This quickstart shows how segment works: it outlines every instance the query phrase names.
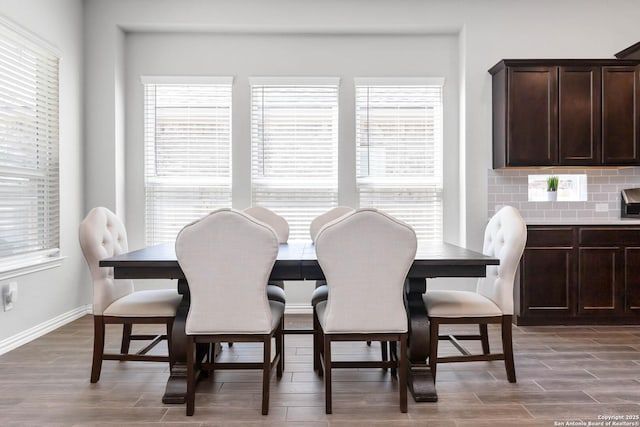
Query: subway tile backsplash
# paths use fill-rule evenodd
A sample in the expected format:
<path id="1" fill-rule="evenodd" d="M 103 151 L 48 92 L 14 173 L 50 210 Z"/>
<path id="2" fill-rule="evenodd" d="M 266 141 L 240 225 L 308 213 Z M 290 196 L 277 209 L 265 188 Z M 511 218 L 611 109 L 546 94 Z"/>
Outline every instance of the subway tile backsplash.
<path id="1" fill-rule="evenodd" d="M 630 168 L 574 169 L 512 169 L 488 170 L 488 217 L 492 216 L 499 207 L 507 204 L 518 208 L 526 222 L 550 222 L 555 221 L 563 223 L 576 222 L 615 222 L 620 220 L 620 193 L 622 189 L 640 187 L 640 167 L 628 167 Z M 535 174 L 551 175 L 572 174 L 587 174 L 587 201 L 573 202 L 554 202 L 528 201 L 528 176 Z M 606 211 L 596 211 L 596 204 L 601 208 L 606 204 Z"/>

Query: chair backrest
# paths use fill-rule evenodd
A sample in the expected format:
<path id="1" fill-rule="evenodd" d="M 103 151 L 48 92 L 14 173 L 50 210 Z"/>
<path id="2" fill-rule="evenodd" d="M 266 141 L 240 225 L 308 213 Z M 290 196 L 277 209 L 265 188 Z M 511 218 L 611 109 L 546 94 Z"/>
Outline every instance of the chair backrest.
<path id="1" fill-rule="evenodd" d="M 286 219 L 269 209 L 259 206 L 254 206 L 244 210 L 244 213 L 260 221 L 265 223 L 273 228 L 277 234 L 279 243 L 285 243 L 288 241 L 289 233 L 289 225 Z"/>
<path id="2" fill-rule="evenodd" d="M 127 235 L 124 225 L 116 215 L 105 207 L 96 207 L 91 210 L 80 224 L 79 229 L 79 240 L 82 251 L 90 270 L 93 283 L 93 315 L 102 315 L 105 309 L 116 300 L 133 292 L 134 288 L 132 280 L 114 279 L 113 268 L 109 267 L 99 267 L 100 260 L 128 251 Z"/>
<path id="3" fill-rule="evenodd" d="M 310 224 L 310 235 L 311 239 L 315 242 L 317 234 L 322 227 L 329 222 L 333 221 L 338 218 L 347 214 L 354 211 L 354 209 L 350 207 L 342 206 L 338 206 L 314 218 Z"/>
<path id="4" fill-rule="evenodd" d="M 415 257 L 417 246 L 415 231 L 408 225 L 380 211 L 373 209 L 360 209 L 326 224 L 318 233 L 316 243 L 316 251 L 319 263 L 326 278 L 329 289 L 324 326 L 326 332 L 333 333 L 402 332 L 407 331 L 407 318 L 404 303 L 404 285 L 407 274 Z"/>
<path id="5" fill-rule="evenodd" d="M 510 315 L 514 313 L 513 290 L 516 272 L 524 249 L 527 237 L 527 230 L 526 225 L 518 210 L 510 206 L 504 206 L 490 220 L 486 227 L 484 237 L 483 254 L 499 258 L 500 264 L 496 266 L 487 266 L 487 276 L 478 280 L 476 291 L 495 302 L 505 315 Z"/>
<path id="6" fill-rule="evenodd" d="M 268 225 L 240 211 L 229 209 L 221 209 L 211 213 L 207 216 L 184 227 L 177 236 L 175 248 L 178 261 L 186 277 L 190 291 L 190 307 L 185 326 L 186 334 L 267 333 L 271 330 L 271 312 L 266 292 L 268 279 L 278 254 L 278 238 L 275 231 Z"/>

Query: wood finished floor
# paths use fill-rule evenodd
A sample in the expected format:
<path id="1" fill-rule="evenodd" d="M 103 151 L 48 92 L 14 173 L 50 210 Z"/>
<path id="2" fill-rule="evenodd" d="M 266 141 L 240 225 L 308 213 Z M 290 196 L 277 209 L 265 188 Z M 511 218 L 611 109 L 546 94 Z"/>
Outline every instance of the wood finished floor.
<path id="1" fill-rule="evenodd" d="M 85 317 L 0 357 L 0 426 L 171 426 L 194 427 L 233 426 L 424 426 L 441 427 L 468 426 L 556 426 L 568 421 L 596 422 L 599 416 L 638 416 L 640 412 L 640 326 L 602 327 L 513 327 L 518 384 L 508 384 L 502 361 L 439 365 L 437 385 L 440 400 L 436 403 L 415 403 L 410 396 L 408 414 L 399 412 L 397 382 L 379 369 L 335 370 L 333 414 L 325 416 L 323 382 L 312 370 L 312 344 L 310 335 L 286 335 L 286 370 L 281 381 L 272 380 L 269 416 L 260 415 L 261 374 L 257 371 L 221 371 L 198 385 L 195 416 L 186 418 L 184 405 L 163 405 L 161 401 L 169 366 L 158 363 L 104 361 L 101 379 L 97 384 L 89 384 L 92 337 L 92 316 Z M 379 346 L 366 347 L 365 343 L 347 343 L 336 347 L 334 353 L 346 358 L 379 356 Z M 230 349 L 224 346 L 222 357 L 240 359 L 259 357 L 260 347 L 250 344 L 237 344 Z M 310 324 L 310 317 L 288 315 L 288 327 Z M 117 348 L 116 329 L 108 329 L 109 347 Z M 493 347 L 500 348 L 497 329 L 490 329 Z M 442 353 L 454 352 L 443 344 Z"/>

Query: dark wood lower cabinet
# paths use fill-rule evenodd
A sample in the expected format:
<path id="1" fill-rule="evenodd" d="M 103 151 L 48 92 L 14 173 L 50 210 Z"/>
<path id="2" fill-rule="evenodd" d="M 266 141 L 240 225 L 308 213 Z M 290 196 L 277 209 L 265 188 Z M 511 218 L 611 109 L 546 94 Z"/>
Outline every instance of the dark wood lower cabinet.
<path id="1" fill-rule="evenodd" d="M 625 282 L 625 309 L 629 312 L 640 316 L 640 247 L 629 247 L 625 249 L 625 268 L 624 272 Z"/>
<path id="2" fill-rule="evenodd" d="M 569 324 L 640 324 L 640 226 L 529 226 L 527 243 L 520 265 L 519 284 L 514 291 L 516 311 L 515 322 L 522 325 Z"/>
<path id="3" fill-rule="evenodd" d="M 621 271 L 619 267 L 621 259 L 619 248 L 578 248 L 579 259 L 578 290 L 578 314 L 599 316 L 619 314 L 624 311 L 621 299 Z"/>

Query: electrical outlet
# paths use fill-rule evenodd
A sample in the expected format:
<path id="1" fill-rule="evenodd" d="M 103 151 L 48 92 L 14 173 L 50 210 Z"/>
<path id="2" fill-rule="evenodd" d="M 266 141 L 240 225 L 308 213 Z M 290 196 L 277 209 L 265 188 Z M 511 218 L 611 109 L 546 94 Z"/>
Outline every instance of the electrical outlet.
<path id="1" fill-rule="evenodd" d="M 12 309 L 14 304 L 17 300 L 18 295 L 18 291 L 17 282 L 11 282 L 8 284 L 3 286 L 2 291 L 4 311 L 8 311 Z"/>
<path id="2" fill-rule="evenodd" d="M 595 211 L 598 212 L 604 212 L 608 211 L 608 204 L 606 203 L 597 203 L 595 207 Z"/>

